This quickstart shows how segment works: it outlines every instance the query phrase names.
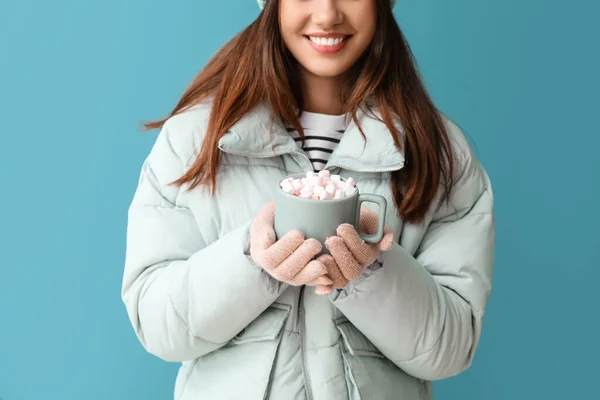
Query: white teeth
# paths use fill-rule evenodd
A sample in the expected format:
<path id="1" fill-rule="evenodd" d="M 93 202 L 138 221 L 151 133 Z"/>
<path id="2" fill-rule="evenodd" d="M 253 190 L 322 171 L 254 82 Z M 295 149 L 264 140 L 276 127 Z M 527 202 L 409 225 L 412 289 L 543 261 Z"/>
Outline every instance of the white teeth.
<path id="1" fill-rule="evenodd" d="M 332 46 L 337 45 L 343 41 L 345 37 L 331 38 L 315 37 L 309 36 L 309 39 L 314 43 L 318 45 L 325 46 Z"/>

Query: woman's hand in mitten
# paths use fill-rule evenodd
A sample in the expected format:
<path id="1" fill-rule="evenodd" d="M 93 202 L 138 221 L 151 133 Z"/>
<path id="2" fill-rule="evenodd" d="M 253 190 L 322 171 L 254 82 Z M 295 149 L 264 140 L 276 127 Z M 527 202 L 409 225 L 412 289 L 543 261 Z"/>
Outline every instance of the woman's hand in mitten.
<path id="1" fill-rule="evenodd" d="M 270 202 L 263 207 L 255 217 L 250 228 L 250 255 L 254 262 L 276 279 L 294 286 L 309 285 L 329 285 L 333 283 L 327 276 L 327 268 L 322 262 L 312 259 L 322 251 L 322 244 L 315 239 L 310 238 L 305 240 L 304 235 L 298 230 L 290 231 L 277 241 L 274 226 L 275 202 Z"/>
<path id="2" fill-rule="evenodd" d="M 360 238 L 357 232 L 351 224 L 342 224 L 336 230 L 337 235 L 327 238 L 325 245 L 331 255 L 323 255 L 317 259 L 327 267 L 329 278 L 334 282 L 330 285 L 318 285 L 317 294 L 330 294 L 334 288 L 343 289 L 350 281 L 359 277 L 364 269 L 375 262 L 380 251 L 387 251 L 391 249 L 393 244 L 393 233 L 389 227 L 385 226 L 383 238 L 378 243 L 368 244 Z M 367 234 L 373 234 L 377 232 L 378 226 L 378 215 L 362 206 L 359 226 L 359 230 Z"/>

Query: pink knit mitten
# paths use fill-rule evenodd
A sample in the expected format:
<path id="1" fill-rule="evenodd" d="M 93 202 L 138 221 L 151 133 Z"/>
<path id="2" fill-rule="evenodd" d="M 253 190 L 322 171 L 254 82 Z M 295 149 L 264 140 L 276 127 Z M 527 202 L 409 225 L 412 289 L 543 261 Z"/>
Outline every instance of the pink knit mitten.
<path id="1" fill-rule="evenodd" d="M 255 217 L 250 228 L 250 254 L 254 262 L 276 279 L 294 286 L 309 285 L 329 285 L 333 283 L 327 276 L 327 269 L 323 263 L 312 259 L 323 250 L 321 243 L 315 239 L 310 238 L 305 240 L 304 235 L 298 230 L 290 231 L 277 241 L 274 229 L 275 202 L 270 202 L 263 207 Z"/>
<path id="2" fill-rule="evenodd" d="M 328 271 L 328 277 L 334 282 L 330 285 L 318 285 L 316 292 L 325 295 L 331 293 L 333 288 L 342 289 L 351 281 L 359 277 L 364 269 L 374 263 L 380 251 L 387 251 L 391 249 L 393 244 L 393 231 L 386 225 L 382 239 L 379 243 L 370 244 L 363 241 L 351 224 L 342 224 L 336 229 L 337 235 L 327 238 L 325 245 L 331 255 L 323 255 L 317 259 L 326 266 Z M 369 234 L 376 234 L 378 227 L 378 215 L 362 206 L 359 227 L 359 231 Z"/>

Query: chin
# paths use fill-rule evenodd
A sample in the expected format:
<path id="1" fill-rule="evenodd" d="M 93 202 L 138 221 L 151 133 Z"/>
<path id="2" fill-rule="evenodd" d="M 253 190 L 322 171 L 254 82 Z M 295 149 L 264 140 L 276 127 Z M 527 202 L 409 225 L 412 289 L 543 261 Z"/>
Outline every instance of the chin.
<path id="1" fill-rule="evenodd" d="M 326 78 L 333 78 L 338 77 L 342 75 L 349 70 L 346 68 L 342 68 L 338 66 L 334 67 L 328 66 L 306 66 L 305 64 L 304 68 L 311 74 L 315 76 Z"/>

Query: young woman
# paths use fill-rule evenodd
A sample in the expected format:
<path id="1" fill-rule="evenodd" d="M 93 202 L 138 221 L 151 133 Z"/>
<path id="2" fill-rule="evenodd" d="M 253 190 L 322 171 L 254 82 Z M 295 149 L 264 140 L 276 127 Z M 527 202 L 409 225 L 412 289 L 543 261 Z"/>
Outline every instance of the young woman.
<path id="1" fill-rule="evenodd" d="M 431 382 L 461 373 L 471 365 L 481 335 L 482 322 L 491 287 L 494 241 L 493 195 L 488 176 L 472 152 L 459 128 L 435 108 L 418 76 L 410 50 L 394 18 L 390 0 L 267 0 L 258 19 L 223 47 L 203 69 L 167 119 L 146 125 L 161 131 L 144 164 L 130 210 L 122 297 L 136 333 L 145 349 L 163 360 L 182 363 L 175 385 L 175 400 L 268 399 L 294 400 L 381 399 L 423 400 L 432 398 Z M 281 180 L 290 174 L 323 170 L 355 180 L 361 192 L 380 194 L 388 200 L 386 235 L 379 244 L 364 244 L 350 225 L 344 225 L 323 244 L 296 231 L 277 239 L 273 229 L 274 195 Z M 377 217 L 365 207 L 360 221 L 367 231 Z M 318 256 L 324 245 L 330 254 Z"/>

